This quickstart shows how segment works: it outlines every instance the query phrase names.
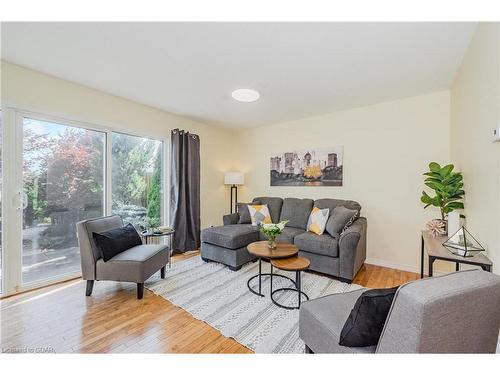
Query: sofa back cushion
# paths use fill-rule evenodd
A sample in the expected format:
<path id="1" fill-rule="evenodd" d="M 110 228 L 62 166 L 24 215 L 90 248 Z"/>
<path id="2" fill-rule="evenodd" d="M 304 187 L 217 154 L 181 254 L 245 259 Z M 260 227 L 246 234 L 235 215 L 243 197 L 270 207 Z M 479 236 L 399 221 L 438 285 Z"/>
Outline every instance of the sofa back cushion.
<path id="1" fill-rule="evenodd" d="M 270 213 L 271 218 L 273 223 L 278 223 L 280 219 L 280 215 L 283 203 L 283 199 L 278 197 L 257 197 L 253 199 L 253 202 L 259 202 L 263 205 L 267 205 Z"/>
<path id="2" fill-rule="evenodd" d="M 285 198 L 283 201 L 283 205 L 281 210 L 280 221 L 289 220 L 286 226 L 303 229 L 306 230 L 309 217 L 311 213 L 313 206 L 314 201 L 311 199 Z"/>
<path id="3" fill-rule="evenodd" d="M 329 208 L 330 210 L 330 215 L 332 215 L 334 209 L 338 206 L 343 206 L 349 209 L 356 210 L 358 211 L 358 217 L 361 210 L 361 206 L 358 202 L 349 200 L 334 199 L 328 198 L 324 198 L 322 199 L 318 199 L 314 201 L 314 206 L 322 209 L 325 208 Z"/>
<path id="4" fill-rule="evenodd" d="M 359 211 L 353 209 L 349 209 L 344 206 L 337 206 L 333 211 L 330 216 L 326 224 L 326 230 L 330 235 L 335 237 L 340 234 L 348 228 L 357 218 L 359 214 Z"/>
<path id="5" fill-rule="evenodd" d="M 254 201 L 251 203 L 242 203 L 240 202 L 236 203 L 237 209 L 238 215 L 239 213 L 239 218 L 237 224 L 250 224 L 252 223 L 251 218 L 248 207 L 249 204 L 260 204 L 262 203 L 258 201 Z"/>

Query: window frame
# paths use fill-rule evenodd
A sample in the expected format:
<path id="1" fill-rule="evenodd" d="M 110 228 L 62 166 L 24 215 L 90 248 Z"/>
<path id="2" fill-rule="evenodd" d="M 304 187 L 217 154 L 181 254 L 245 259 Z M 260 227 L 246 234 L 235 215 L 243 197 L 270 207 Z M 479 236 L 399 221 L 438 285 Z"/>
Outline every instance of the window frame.
<path id="1" fill-rule="evenodd" d="M 60 282 L 81 277 L 81 272 L 65 274 L 42 280 L 22 284 L 22 215 L 18 208 L 19 198 L 15 198 L 23 188 L 22 179 L 22 172 L 23 149 L 23 119 L 27 117 L 36 120 L 51 122 L 66 126 L 70 126 L 103 133 L 105 137 L 104 146 L 104 190 L 103 194 L 104 204 L 104 215 L 112 215 L 112 141 L 113 133 L 117 133 L 155 140 L 162 142 L 162 173 L 161 177 L 162 185 L 162 205 L 161 209 L 162 217 L 162 225 L 170 225 L 169 209 L 170 179 L 169 157 L 170 153 L 170 138 L 166 136 L 159 136 L 151 132 L 132 129 L 127 129 L 122 126 L 106 125 L 96 122 L 91 122 L 78 120 L 71 116 L 56 114 L 29 109 L 13 105 L 0 106 L 2 113 L 2 212 L 2 285 L 0 289 L 0 295 L 4 297 Z"/>

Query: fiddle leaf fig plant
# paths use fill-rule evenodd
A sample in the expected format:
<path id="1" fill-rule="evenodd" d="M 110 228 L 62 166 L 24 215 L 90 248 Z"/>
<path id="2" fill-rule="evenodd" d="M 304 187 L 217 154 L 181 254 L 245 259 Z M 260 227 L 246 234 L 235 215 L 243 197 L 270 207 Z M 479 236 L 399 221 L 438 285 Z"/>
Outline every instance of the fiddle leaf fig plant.
<path id="1" fill-rule="evenodd" d="M 425 204 L 425 208 L 430 206 L 439 207 L 441 214 L 441 219 L 445 220 L 447 215 L 451 212 L 458 209 L 463 209 L 464 207 L 463 201 L 465 193 L 463 189 L 463 175 L 459 172 L 454 172 L 454 164 L 449 164 L 442 167 L 436 162 L 431 162 L 429 165 L 429 171 L 423 174 L 428 177 L 426 177 L 424 182 L 427 187 L 433 190 L 434 195 L 430 196 L 426 191 L 422 191 L 421 202 Z"/>

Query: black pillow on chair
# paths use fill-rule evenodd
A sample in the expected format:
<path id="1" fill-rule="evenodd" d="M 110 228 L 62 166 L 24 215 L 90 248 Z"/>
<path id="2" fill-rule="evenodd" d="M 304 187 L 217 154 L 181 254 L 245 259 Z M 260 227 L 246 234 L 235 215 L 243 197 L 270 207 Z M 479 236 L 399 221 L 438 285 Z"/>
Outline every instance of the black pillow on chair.
<path id="1" fill-rule="evenodd" d="M 97 248 L 98 248 L 105 263 L 116 255 L 135 246 L 142 244 L 142 240 L 133 225 L 130 223 L 123 227 L 114 229 L 99 233 L 93 233 L 93 238 Z"/>
<path id="2" fill-rule="evenodd" d="M 366 291 L 360 295 L 353 308 L 341 332 L 339 345 L 350 347 L 361 347 L 377 345 L 379 340 L 394 297 L 398 287 L 384 289 L 374 289 Z"/>

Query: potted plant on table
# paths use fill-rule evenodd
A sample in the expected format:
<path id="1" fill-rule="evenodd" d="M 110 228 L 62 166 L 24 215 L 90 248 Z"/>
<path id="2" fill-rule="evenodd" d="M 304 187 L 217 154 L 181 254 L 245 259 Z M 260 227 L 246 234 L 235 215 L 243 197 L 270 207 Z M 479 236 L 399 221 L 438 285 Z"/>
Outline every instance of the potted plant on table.
<path id="1" fill-rule="evenodd" d="M 259 230 L 267 237 L 268 241 L 268 246 L 271 250 L 276 249 L 276 239 L 283 231 L 285 227 L 285 226 L 289 221 L 288 219 L 277 224 L 271 223 L 263 224 L 259 224 Z"/>
<path id="2" fill-rule="evenodd" d="M 436 162 L 429 163 L 429 171 L 423 174 L 427 176 L 424 182 L 426 186 L 434 191 L 434 196 L 430 196 L 426 191 L 422 191 L 421 202 L 425 204 L 425 208 L 432 206 L 440 208 L 441 218 L 431 221 L 428 226 L 432 232 L 444 232 L 436 234 L 447 234 L 447 216 L 452 211 L 464 208 L 463 200 L 465 193 L 463 189 L 463 175 L 459 172 L 454 172 L 454 164 L 449 164 L 442 167 Z"/>

